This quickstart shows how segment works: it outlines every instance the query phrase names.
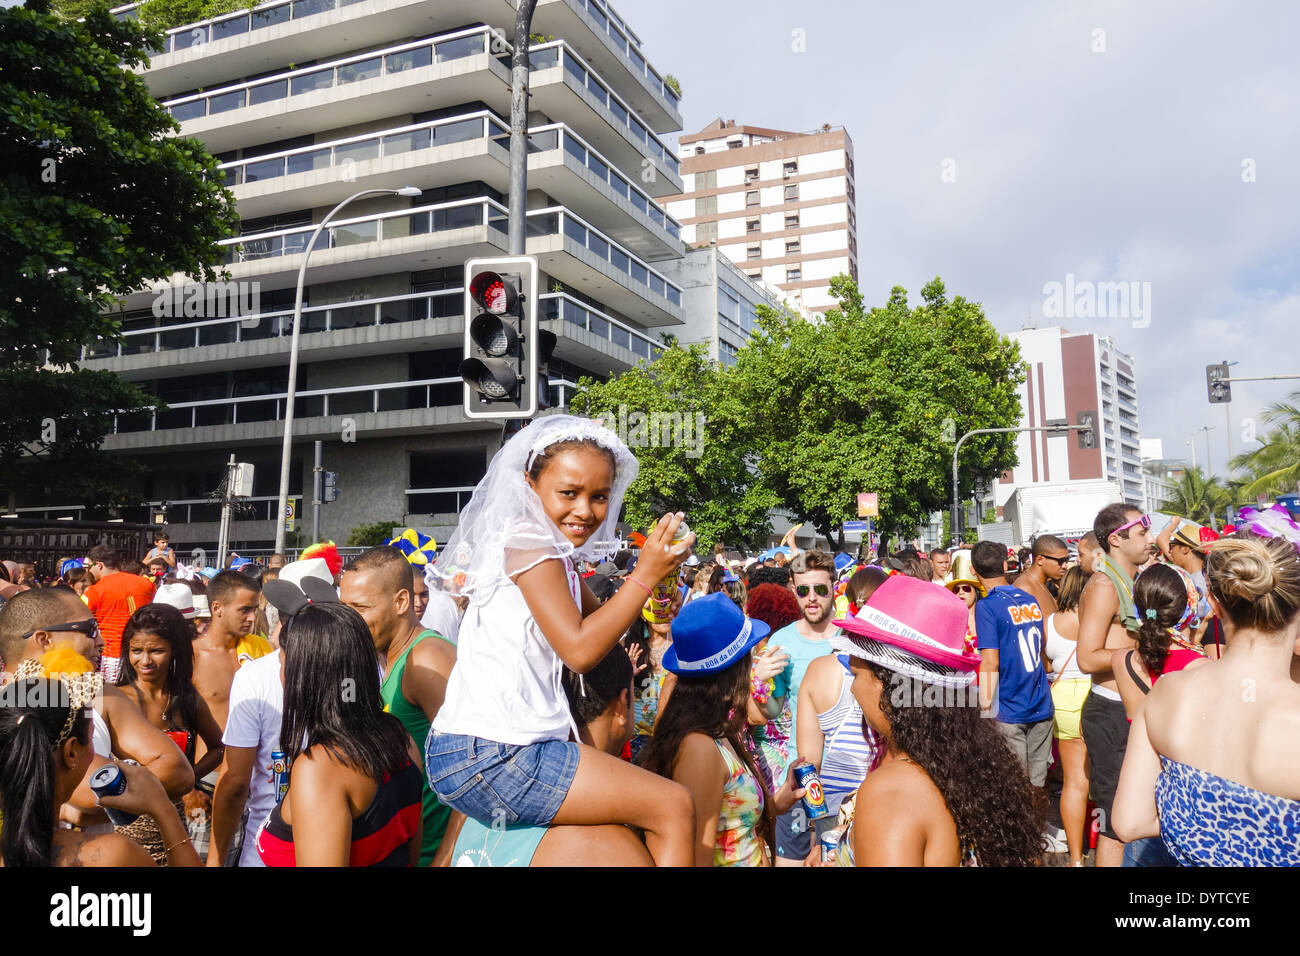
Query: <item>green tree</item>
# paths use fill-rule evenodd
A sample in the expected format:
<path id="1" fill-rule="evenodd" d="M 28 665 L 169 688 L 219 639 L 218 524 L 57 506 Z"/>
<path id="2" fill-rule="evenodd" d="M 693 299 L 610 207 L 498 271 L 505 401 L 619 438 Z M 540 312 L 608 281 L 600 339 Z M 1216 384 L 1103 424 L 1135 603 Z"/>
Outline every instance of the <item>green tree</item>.
<path id="1" fill-rule="evenodd" d="M 216 241 L 238 231 L 234 202 L 216 171 L 216 162 L 196 140 L 174 137 L 180 126 L 155 102 L 142 78 L 133 72 L 160 38 L 132 22 L 117 22 L 102 3 L 54 15 L 47 0 L 33 0 L 28 6 L 0 10 L 0 211 L 0 355 L 10 411 L 20 403 L 21 415 L 6 415 L 5 453 L 28 454 L 0 477 L 0 490 L 19 493 L 34 489 L 87 497 L 86 504 L 123 503 L 134 466 L 95 450 L 111 425 L 110 411 L 139 409 L 153 403 L 147 395 L 104 374 L 77 369 L 82 345 L 120 338 L 121 310 L 118 298 L 178 272 L 211 281 L 224 255 Z"/>
<path id="2" fill-rule="evenodd" d="M 357 526 L 348 535 L 346 544 L 350 546 L 378 547 L 387 543 L 392 537 L 393 529 L 401 525 L 392 521 L 384 521 L 375 523 Z"/>
<path id="3" fill-rule="evenodd" d="M 641 465 L 638 477 L 629 488 L 625 502 L 625 521 L 643 531 L 666 512 L 683 510 L 701 545 L 724 540 L 729 545 L 757 545 L 771 532 L 766 513 L 776 500 L 759 482 L 747 458 L 737 414 L 748 414 L 727 399 L 728 376 L 706 357 L 703 346 L 682 347 L 674 344 L 654 363 L 640 365 L 603 384 L 584 378 L 570 405 L 575 413 L 603 418 L 629 441 Z"/>
<path id="4" fill-rule="evenodd" d="M 1210 524 L 1212 515 L 1222 513 L 1232 496 L 1216 476 L 1207 478 L 1198 466 L 1187 469 L 1174 484 L 1173 493 L 1160 510 L 1203 524 Z"/>
<path id="5" fill-rule="evenodd" d="M 1273 497 L 1279 494 L 1293 492 L 1300 480 L 1300 403 L 1300 391 L 1295 391 L 1289 401 L 1274 403 L 1265 410 L 1264 419 L 1274 426 L 1268 431 L 1259 447 L 1250 449 L 1232 459 L 1232 468 L 1244 473 L 1240 496 L 1252 502 L 1258 495 Z"/>
<path id="6" fill-rule="evenodd" d="M 910 309 L 905 289 L 894 287 L 887 305 L 867 310 L 854 281 L 842 274 L 830 286 L 840 305 L 814 323 L 788 312 L 760 309 L 759 329 L 739 355 L 727 391 L 727 401 L 750 410 L 744 434 L 748 446 L 761 450 L 757 470 L 782 507 L 816 528 L 832 548 L 843 548 L 843 521 L 855 516 L 856 493 L 870 490 L 879 493 L 880 515 L 876 525 L 885 537 L 896 532 L 907 538 L 929 512 L 944 507 L 950 496 L 950 464 L 955 437 L 977 428 L 1015 426 L 1021 414 L 1016 387 L 1024 379 L 1017 346 L 992 328 L 979 305 L 958 297 L 950 302 L 938 277 L 923 289 L 923 306 Z M 961 460 L 965 488 L 978 479 L 989 480 L 1016 462 L 1012 435 L 975 437 L 963 445 Z"/>

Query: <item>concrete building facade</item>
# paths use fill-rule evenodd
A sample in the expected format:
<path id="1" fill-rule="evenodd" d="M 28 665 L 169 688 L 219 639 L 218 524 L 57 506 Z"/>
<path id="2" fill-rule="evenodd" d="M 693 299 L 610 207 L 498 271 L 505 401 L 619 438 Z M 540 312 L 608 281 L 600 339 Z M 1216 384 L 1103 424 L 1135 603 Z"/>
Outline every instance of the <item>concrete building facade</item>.
<path id="1" fill-rule="evenodd" d="M 498 445 L 502 423 L 467 420 L 462 413 L 463 263 L 467 258 L 506 254 L 511 48 L 515 8 L 508 0 L 277 0 L 173 29 L 142 77 L 163 106 L 216 156 L 242 216 L 241 233 L 223 240 L 230 278 L 258 291 L 256 314 L 157 315 L 158 292 L 147 290 L 125 300 L 124 342 L 85 350 L 84 366 L 112 370 L 167 402 L 155 414 L 119 416 L 105 446 L 144 462 L 149 476 L 140 492 L 153 509 L 165 503 L 173 542 L 183 547 L 214 544 L 219 510 L 211 499 L 231 454 L 256 466 L 255 486 L 232 525 L 235 548 L 268 548 L 274 538 L 294 288 L 309 236 L 334 205 L 361 190 L 418 186 L 419 198 L 384 195 L 356 200 L 325 230 L 311 253 L 304 298 L 290 483 L 298 530 L 310 529 L 313 441 L 324 441 L 324 468 L 339 473 L 340 497 L 322 508 L 322 536 L 342 542 L 356 526 L 384 521 L 447 532 Z M 678 159 L 660 137 L 681 127 L 677 95 L 648 60 L 638 37 L 604 0 L 541 0 L 534 15 L 530 86 L 527 251 L 540 261 L 540 317 L 559 339 L 550 368 L 550 402 L 563 406 L 582 375 L 606 378 L 661 353 L 664 332 L 681 333 L 686 317 L 684 291 L 665 267 L 685 254 L 680 227 L 664 204 L 684 189 Z M 24 517 L 80 517 L 78 503 L 19 502 Z M 148 520 L 146 509 L 122 509 L 125 520 Z M 159 281 L 176 288 L 188 280 L 179 274 Z M 136 16 L 138 3 L 114 11 L 120 17 Z"/>
<path id="2" fill-rule="evenodd" d="M 783 298 L 774 290 L 747 276 L 714 247 L 691 250 L 684 258 L 673 263 L 667 272 L 683 290 L 686 317 L 684 326 L 678 335 L 682 344 L 703 343 L 708 346 L 708 357 L 724 366 L 735 364 L 737 351 L 746 344 L 755 327 L 757 306 L 764 305 L 778 309 Z"/>
<path id="3" fill-rule="evenodd" d="M 845 273 L 858 280 L 853 144 L 845 129 L 826 127 L 817 132 L 801 133 L 747 126 L 717 119 L 697 133 L 679 137 L 678 153 L 684 187 L 682 195 L 668 198 L 668 209 L 683 225 L 682 239 L 692 247 L 714 245 L 748 276 L 779 290 L 797 311 L 819 313 L 836 305 L 828 290 L 831 277 Z"/>

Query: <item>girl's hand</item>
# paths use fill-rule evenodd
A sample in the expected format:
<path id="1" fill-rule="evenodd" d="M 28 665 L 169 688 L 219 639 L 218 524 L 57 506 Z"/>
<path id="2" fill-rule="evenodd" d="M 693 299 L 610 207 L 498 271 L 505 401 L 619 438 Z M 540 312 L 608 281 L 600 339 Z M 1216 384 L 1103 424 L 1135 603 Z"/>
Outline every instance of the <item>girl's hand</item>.
<path id="1" fill-rule="evenodd" d="M 755 656 L 752 669 L 754 678 L 761 680 L 765 680 L 776 677 L 784 670 L 790 659 L 788 654 L 779 645 L 768 648 L 762 655 Z"/>
<path id="2" fill-rule="evenodd" d="M 162 783 L 146 768 L 137 764 L 118 762 L 116 764 L 126 780 L 126 788 L 123 793 L 115 796 L 100 796 L 97 801 L 100 806 L 121 810 L 129 813 L 157 815 L 164 810 L 170 810 L 171 806 Z"/>
<path id="3" fill-rule="evenodd" d="M 695 534 L 689 533 L 684 540 L 674 545 L 672 540 L 685 516 L 683 512 L 664 515 L 647 538 L 634 572 L 639 580 L 651 587 L 665 576 L 679 567 L 687 557 L 695 540 Z"/>
<path id="4" fill-rule="evenodd" d="M 788 770 L 786 779 L 782 786 L 772 797 L 773 810 L 777 816 L 790 811 L 806 793 L 806 789 L 797 786 L 795 779 L 794 764 L 791 764 Z"/>
<path id="5" fill-rule="evenodd" d="M 646 655 L 645 647 L 635 644 L 631 645 L 625 645 L 625 650 L 633 667 L 634 673 L 634 679 L 648 668 L 648 663 L 642 663 Z"/>

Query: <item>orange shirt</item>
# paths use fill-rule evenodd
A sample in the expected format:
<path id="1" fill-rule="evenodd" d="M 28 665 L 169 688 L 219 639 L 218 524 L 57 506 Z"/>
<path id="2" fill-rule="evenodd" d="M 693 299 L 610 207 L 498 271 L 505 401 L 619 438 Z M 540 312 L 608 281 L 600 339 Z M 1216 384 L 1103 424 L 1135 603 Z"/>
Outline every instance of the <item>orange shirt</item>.
<path id="1" fill-rule="evenodd" d="M 97 619 L 105 641 L 104 657 L 116 659 L 120 656 L 124 627 L 135 610 L 153 601 L 155 589 L 152 583 L 139 576 L 120 571 L 112 573 L 86 589 L 85 594 L 86 603 Z"/>

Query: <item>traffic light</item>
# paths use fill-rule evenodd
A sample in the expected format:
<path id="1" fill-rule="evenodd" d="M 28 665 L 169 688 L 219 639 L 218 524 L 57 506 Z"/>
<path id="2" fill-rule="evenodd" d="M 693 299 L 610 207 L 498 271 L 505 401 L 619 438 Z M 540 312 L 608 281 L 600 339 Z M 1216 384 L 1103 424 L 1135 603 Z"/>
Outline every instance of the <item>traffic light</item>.
<path id="1" fill-rule="evenodd" d="M 1225 363 L 1208 365 L 1206 368 L 1208 399 L 1211 404 L 1231 402 L 1231 384 L 1225 380 L 1229 378 L 1229 366 Z"/>
<path id="2" fill-rule="evenodd" d="M 463 357 L 459 370 L 464 383 L 464 412 L 468 418 L 531 418 L 539 409 L 539 380 L 550 352 L 543 354 L 543 342 L 538 330 L 537 264 L 531 255 L 467 260 L 465 265 L 464 292 L 465 335 Z"/>
<path id="3" fill-rule="evenodd" d="M 322 502 L 332 502 L 337 500 L 339 491 L 338 480 L 338 473 L 331 471 L 323 471 L 323 485 Z"/>
<path id="4" fill-rule="evenodd" d="M 1078 412 L 1076 416 L 1076 425 L 1081 426 L 1076 433 L 1079 449 L 1090 449 L 1096 446 L 1096 422 L 1097 414 L 1095 410 Z"/>

